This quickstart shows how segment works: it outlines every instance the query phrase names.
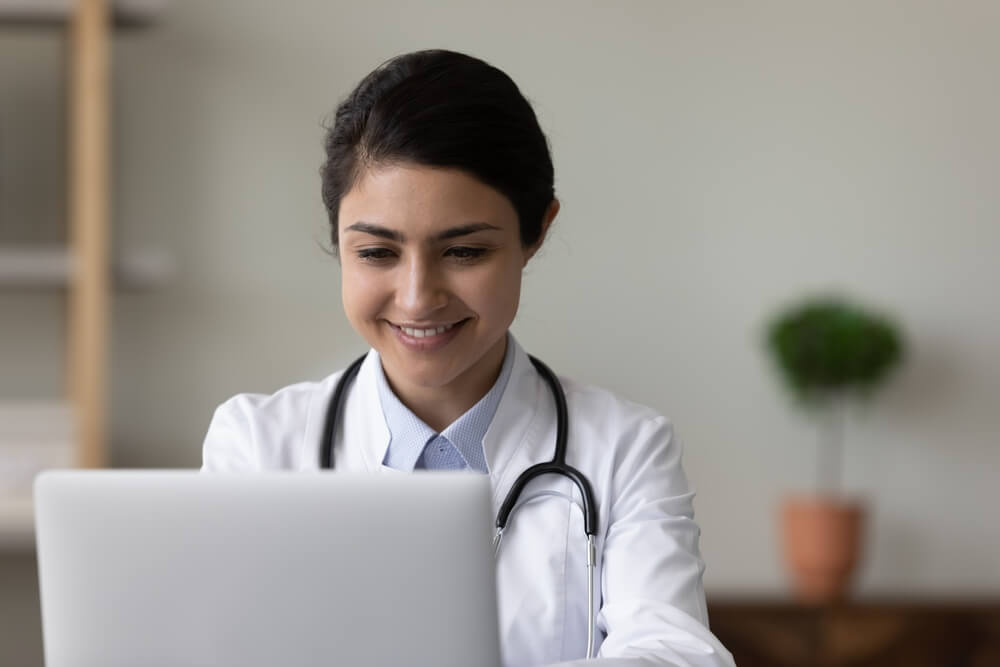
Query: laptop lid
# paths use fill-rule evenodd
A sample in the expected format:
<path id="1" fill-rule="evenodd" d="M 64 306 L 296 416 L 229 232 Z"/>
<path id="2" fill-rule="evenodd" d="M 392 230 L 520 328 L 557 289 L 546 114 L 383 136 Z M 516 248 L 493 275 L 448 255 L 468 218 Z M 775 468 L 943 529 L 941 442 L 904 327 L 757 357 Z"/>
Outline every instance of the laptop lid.
<path id="1" fill-rule="evenodd" d="M 266 473 L 242 475 L 206 475 L 193 472 L 131 471 L 59 471 L 40 474 L 35 483 L 36 528 L 45 656 L 48 667 L 219 666 L 421 665 L 440 666 L 500 665 L 494 562 L 490 543 L 492 520 L 488 477 L 474 474 L 425 472 L 411 475 L 362 475 L 339 473 Z"/>

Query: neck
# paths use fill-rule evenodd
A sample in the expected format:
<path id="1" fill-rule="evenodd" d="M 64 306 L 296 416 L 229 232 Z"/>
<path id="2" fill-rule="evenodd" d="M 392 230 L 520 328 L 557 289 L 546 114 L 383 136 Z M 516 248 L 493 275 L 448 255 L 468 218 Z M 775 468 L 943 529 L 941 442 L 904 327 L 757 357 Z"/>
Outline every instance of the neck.
<path id="1" fill-rule="evenodd" d="M 396 382 L 386 374 L 386 378 L 392 390 L 403 404 L 432 429 L 440 433 L 470 409 L 490 391 L 499 376 L 505 358 L 507 336 L 505 335 L 473 366 L 444 386 L 438 387 L 409 386 L 404 383 Z"/>

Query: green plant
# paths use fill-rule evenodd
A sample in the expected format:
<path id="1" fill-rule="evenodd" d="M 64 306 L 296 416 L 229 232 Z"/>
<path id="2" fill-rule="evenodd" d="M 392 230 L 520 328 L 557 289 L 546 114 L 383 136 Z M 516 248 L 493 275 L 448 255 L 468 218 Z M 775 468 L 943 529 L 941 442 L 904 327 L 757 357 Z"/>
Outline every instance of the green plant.
<path id="1" fill-rule="evenodd" d="M 882 384 L 888 374 L 903 358 L 903 341 L 898 327 L 886 317 L 866 311 L 858 306 L 837 298 L 815 298 L 778 313 L 769 323 L 767 329 L 767 348 L 788 388 L 803 407 L 817 413 L 823 418 L 821 431 L 822 443 L 819 465 L 820 484 L 833 492 L 839 491 L 844 427 L 848 399 L 852 397 L 866 398 Z"/>

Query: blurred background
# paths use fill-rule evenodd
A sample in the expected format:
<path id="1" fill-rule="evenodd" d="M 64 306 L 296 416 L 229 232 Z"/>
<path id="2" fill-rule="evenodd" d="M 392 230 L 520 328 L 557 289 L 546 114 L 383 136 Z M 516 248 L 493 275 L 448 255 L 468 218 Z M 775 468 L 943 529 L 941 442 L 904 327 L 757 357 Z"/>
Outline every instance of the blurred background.
<path id="1" fill-rule="evenodd" d="M 864 550 L 853 589 L 856 599 L 985 603 L 1000 598 L 1000 296 L 1000 77 L 1000 5 L 990 0 L 834 2 L 388 2 L 177 0 L 156 5 L 142 25 L 110 30 L 110 225 L 114 266 L 134 269 L 111 290 L 107 369 L 107 464 L 117 467 L 198 468 L 201 442 L 215 406 L 237 391 L 270 392 L 290 382 L 326 376 L 366 349 L 341 312 L 338 265 L 327 252 L 327 222 L 318 191 L 324 121 L 360 78 L 391 55 L 434 46 L 465 51 L 506 70 L 533 104 L 551 144 L 562 209 L 546 245 L 528 267 L 514 332 L 524 347 L 564 374 L 606 387 L 670 415 L 685 446 L 685 467 L 695 487 L 708 595 L 717 600 L 782 601 L 787 595 L 778 510 L 784 496 L 816 487 L 817 428 L 790 400 L 764 351 L 764 327 L 777 310 L 813 294 L 842 294 L 890 315 L 905 332 L 908 355 L 884 388 L 850 416 L 845 429 L 843 488 L 868 502 Z M 65 25 L 4 20 L 0 2 L 0 262 L 25 264 L 23 249 L 56 248 L 67 240 L 67 73 L 70 51 Z M 0 402 L 12 416 L 24 402 L 56 399 L 65 394 L 67 290 L 30 284 L 0 266 Z M 0 544 L 0 665 L 41 665 L 41 638 L 33 548 L 13 537 Z M 25 454 L 0 451 L 9 478 L 25 466 Z"/>

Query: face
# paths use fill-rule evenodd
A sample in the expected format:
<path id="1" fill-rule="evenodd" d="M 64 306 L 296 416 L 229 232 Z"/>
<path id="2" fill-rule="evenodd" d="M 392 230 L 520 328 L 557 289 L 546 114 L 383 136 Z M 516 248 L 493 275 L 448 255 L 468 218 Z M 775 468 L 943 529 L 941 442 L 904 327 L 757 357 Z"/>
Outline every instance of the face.
<path id="1" fill-rule="evenodd" d="M 344 309 L 353 327 L 379 352 L 385 373 L 398 393 L 462 390 L 487 391 L 501 365 L 505 348 L 505 335 L 518 309 L 522 269 L 536 248 L 522 247 L 517 214 L 507 197 L 460 170 L 398 164 L 369 170 L 341 200 L 338 231 Z M 554 201 L 545 226 L 559 209 Z"/>

